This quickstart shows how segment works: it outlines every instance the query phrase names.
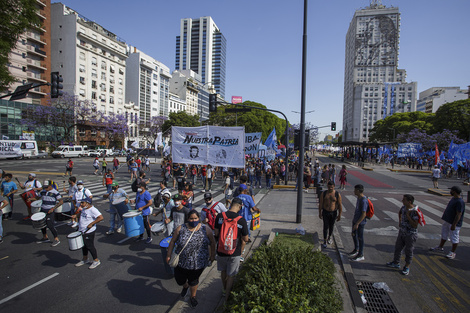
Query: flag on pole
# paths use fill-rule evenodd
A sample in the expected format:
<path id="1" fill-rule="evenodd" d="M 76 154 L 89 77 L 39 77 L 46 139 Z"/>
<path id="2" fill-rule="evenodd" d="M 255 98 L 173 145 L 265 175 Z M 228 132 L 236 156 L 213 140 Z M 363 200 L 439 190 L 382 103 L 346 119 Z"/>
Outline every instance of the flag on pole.
<path id="1" fill-rule="evenodd" d="M 435 164 L 436 166 L 439 162 L 440 163 L 439 151 L 436 143 L 435 145 Z"/>
<path id="2" fill-rule="evenodd" d="M 157 137 L 155 141 L 155 147 L 159 146 L 163 146 L 162 133 L 163 132 L 158 132 L 157 135 Z"/>
<path id="3" fill-rule="evenodd" d="M 275 128 L 274 127 L 272 131 L 266 140 L 264 144 L 266 146 L 268 150 L 276 150 L 277 148 L 277 143 L 276 145 L 277 139 Z"/>
<path id="4" fill-rule="evenodd" d="M 139 145 L 138 141 L 134 141 L 131 145 L 132 147 L 137 148 L 139 147 Z"/>

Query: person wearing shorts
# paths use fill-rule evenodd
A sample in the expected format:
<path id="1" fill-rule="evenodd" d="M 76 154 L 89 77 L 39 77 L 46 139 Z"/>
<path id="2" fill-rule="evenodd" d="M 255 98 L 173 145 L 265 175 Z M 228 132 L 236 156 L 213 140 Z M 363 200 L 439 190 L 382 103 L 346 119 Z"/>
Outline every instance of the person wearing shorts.
<path id="1" fill-rule="evenodd" d="M 442 252 L 444 251 L 443 247 L 447 240 L 451 240 L 452 246 L 451 251 L 445 256 L 448 258 L 453 260 L 456 256 L 456 251 L 459 241 L 459 233 L 463 223 L 465 207 L 465 203 L 461 197 L 461 188 L 457 186 L 450 187 L 450 190 L 452 197 L 447 206 L 443 214 L 442 218 L 444 221 L 441 232 L 441 240 L 439 245 L 435 247 L 430 249 L 430 251 Z"/>
<path id="2" fill-rule="evenodd" d="M 217 251 L 218 258 L 217 259 L 217 268 L 221 273 L 221 277 L 225 294 L 225 301 L 227 301 L 231 291 L 235 277 L 238 272 L 240 263 L 242 259 L 242 255 L 244 251 L 244 248 L 249 239 L 246 219 L 242 217 L 237 222 L 237 226 L 238 230 L 237 235 L 237 245 L 234 253 L 230 255 Z M 233 198 L 231 208 L 225 213 L 227 218 L 232 219 L 238 217 L 243 204 L 242 200 L 238 198 Z M 219 213 L 216 217 L 216 221 L 214 227 L 215 237 L 218 238 L 220 233 L 221 228 L 224 221 L 223 213 Z"/>

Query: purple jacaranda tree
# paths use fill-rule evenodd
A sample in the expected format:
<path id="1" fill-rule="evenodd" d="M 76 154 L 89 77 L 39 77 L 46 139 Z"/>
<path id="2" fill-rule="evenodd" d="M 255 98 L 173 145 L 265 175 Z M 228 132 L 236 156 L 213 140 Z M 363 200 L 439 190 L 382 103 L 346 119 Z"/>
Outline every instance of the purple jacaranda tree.
<path id="1" fill-rule="evenodd" d="M 101 116 L 99 112 L 97 112 L 96 105 L 92 102 L 88 100 L 79 100 L 78 96 L 65 94 L 57 99 L 51 99 L 47 105 L 32 105 L 22 112 L 22 123 L 28 127 L 28 129 L 38 131 L 47 131 L 52 133 L 53 142 L 62 143 L 72 142 L 74 139 L 74 131 L 77 125 L 92 124 L 99 120 Z"/>
<path id="2" fill-rule="evenodd" d="M 436 143 L 439 150 L 442 151 L 447 151 L 452 140 L 456 144 L 464 143 L 464 141 L 457 137 L 457 131 L 451 131 L 446 129 L 441 132 L 432 135 L 428 135 L 424 130 L 417 129 L 413 129 L 408 133 L 402 133 L 397 136 L 397 140 L 399 143 L 403 143 L 407 142 L 412 143 L 421 143 L 424 151 L 434 150 Z"/>
<path id="3" fill-rule="evenodd" d="M 101 119 L 95 123 L 96 126 L 100 131 L 105 133 L 110 142 L 114 141 L 117 146 L 117 142 L 121 143 L 120 147 L 123 147 L 124 140 L 129 134 L 129 126 L 125 114 L 119 113 L 112 113 L 108 115 L 102 115 Z"/>
<path id="4" fill-rule="evenodd" d="M 163 123 L 167 120 L 167 118 L 163 116 L 153 116 L 150 120 L 145 122 L 145 121 L 140 120 L 138 124 L 139 132 L 146 144 L 145 146 L 154 146 L 154 143 L 157 137 L 158 132 L 161 132 Z"/>

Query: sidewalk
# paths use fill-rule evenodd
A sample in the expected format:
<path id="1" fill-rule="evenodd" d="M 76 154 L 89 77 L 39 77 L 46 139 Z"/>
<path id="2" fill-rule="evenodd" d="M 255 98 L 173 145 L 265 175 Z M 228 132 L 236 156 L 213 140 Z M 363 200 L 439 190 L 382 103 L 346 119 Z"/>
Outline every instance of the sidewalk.
<path id="1" fill-rule="evenodd" d="M 257 206 L 261 211 L 261 226 L 259 230 L 252 232 L 252 242 L 246 245 L 245 259 L 248 259 L 257 247 L 269 238 L 271 232 L 294 232 L 300 225 L 295 223 L 296 215 L 296 210 L 297 192 L 293 190 L 270 190 L 267 194 L 263 195 L 261 199 L 256 199 Z M 192 309 L 188 304 L 188 298 L 180 298 L 169 311 L 170 313 L 183 312 L 222 312 L 224 300 L 222 293 L 222 286 L 220 274 L 217 270 L 217 265 L 215 261 L 212 266 L 206 269 L 200 278 L 200 282 L 197 294 L 199 304 L 196 309 Z M 318 203 L 316 194 L 314 190 L 310 190 L 308 193 L 304 193 L 303 202 L 304 204 L 302 214 L 302 225 L 307 232 L 306 236 L 314 236 L 317 248 L 320 249 L 318 242 L 319 233 L 322 232 L 323 225 L 322 221 L 318 217 Z M 354 308 L 348 288 L 349 287 L 345 279 L 343 263 L 336 247 L 332 246 L 322 250 L 333 260 L 336 270 L 337 285 L 343 298 L 344 306 L 344 312 L 364 312 Z M 340 235 L 335 235 L 335 242 L 336 242 Z"/>

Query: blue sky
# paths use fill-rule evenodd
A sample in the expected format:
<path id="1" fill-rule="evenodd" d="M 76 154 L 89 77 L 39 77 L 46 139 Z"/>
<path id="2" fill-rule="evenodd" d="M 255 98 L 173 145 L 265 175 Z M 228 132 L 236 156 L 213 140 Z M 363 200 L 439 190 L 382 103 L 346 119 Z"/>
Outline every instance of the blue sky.
<path id="1" fill-rule="evenodd" d="M 291 111 L 300 111 L 302 38 L 303 24 L 303 0 L 297 0 L 136 0 L 132 1 L 116 0 L 64 0 L 63 3 L 106 28 L 142 51 L 163 63 L 173 71 L 175 66 L 175 38 L 179 33 L 180 19 L 185 18 L 212 17 L 227 39 L 226 98 L 229 102 L 232 96 L 242 96 L 244 100 L 259 102 L 270 108 L 284 112 L 291 123 L 299 123 L 300 115 Z M 382 0 L 383 5 L 399 7 L 401 18 L 399 68 L 407 69 L 407 81 L 418 81 L 418 92 L 434 86 L 458 86 L 466 89 L 470 82 L 470 64 L 469 60 L 470 42 L 468 38 L 470 27 L 470 0 Z M 313 1 L 308 2 L 308 38 L 306 111 L 316 110 L 306 115 L 306 121 L 318 126 L 328 125 L 335 120 L 339 131 L 342 127 L 345 36 L 355 10 L 369 6 L 369 0 L 334 0 Z M 330 132 L 329 128 L 320 129 L 321 137 Z"/>

